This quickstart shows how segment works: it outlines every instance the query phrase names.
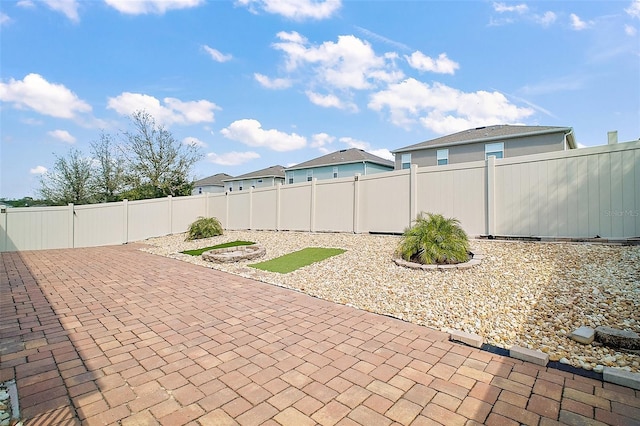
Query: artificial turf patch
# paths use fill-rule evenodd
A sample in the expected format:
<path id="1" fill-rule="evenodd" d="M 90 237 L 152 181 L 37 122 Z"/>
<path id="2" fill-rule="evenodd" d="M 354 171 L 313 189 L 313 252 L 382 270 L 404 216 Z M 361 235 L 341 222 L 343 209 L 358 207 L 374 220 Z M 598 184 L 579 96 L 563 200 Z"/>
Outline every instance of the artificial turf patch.
<path id="1" fill-rule="evenodd" d="M 238 246 L 251 245 L 255 244 L 254 242 L 244 241 L 235 241 L 221 244 L 215 246 L 207 247 L 199 249 L 189 250 L 182 251 L 181 253 L 190 255 L 195 256 L 199 256 L 203 253 L 210 250 L 223 248 L 234 247 Z"/>
<path id="2" fill-rule="evenodd" d="M 266 271 L 282 273 L 283 274 L 288 273 L 300 268 L 346 252 L 342 249 L 313 247 L 310 247 L 266 261 L 249 265 L 254 268 Z"/>

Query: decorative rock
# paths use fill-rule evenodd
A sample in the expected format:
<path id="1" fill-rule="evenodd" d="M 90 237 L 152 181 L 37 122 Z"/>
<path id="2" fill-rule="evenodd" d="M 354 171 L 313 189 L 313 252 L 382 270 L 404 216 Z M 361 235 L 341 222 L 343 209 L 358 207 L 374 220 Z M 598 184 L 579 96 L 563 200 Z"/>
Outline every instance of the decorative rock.
<path id="1" fill-rule="evenodd" d="M 640 391 L 640 373 L 631 373 L 631 372 L 615 368 L 608 367 L 604 367 L 603 374 L 603 380 L 616 384 L 623 386 L 629 387 Z"/>
<path id="2" fill-rule="evenodd" d="M 510 349 L 510 355 L 511 357 L 543 366 L 546 366 L 549 360 L 549 355 L 544 353 L 543 352 L 517 346 L 515 346 Z"/>
<path id="3" fill-rule="evenodd" d="M 594 372 L 598 373 L 602 373 L 604 369 L 604 366 L 600 364 L 597 364 L 593 369 Z"/>
<path id="4" fill-rule="evenodd" d="M 579 343 L 586 344 L 590 344 L 594 341 L 595 335 L 595 330 L 590 327 L 586 326 L 582 326 L 577 329 L 571 333 L 569 337 L 573 340 Z"/>
<path id="5" fill-rule="evenodd" d="M 565 356 L 558 361 L 562 364 L 570 364 L 570 362 Z"/>
<path id="6" fill-rule="evenodd" d="M 640 336 L 634 332 L 624 330 L 620 330 L 613 328 L 604 326 L 600 326 L 595 329 L 595 339 L 600 342 L 608 346 L 636 350 L 640 350 Z"/>

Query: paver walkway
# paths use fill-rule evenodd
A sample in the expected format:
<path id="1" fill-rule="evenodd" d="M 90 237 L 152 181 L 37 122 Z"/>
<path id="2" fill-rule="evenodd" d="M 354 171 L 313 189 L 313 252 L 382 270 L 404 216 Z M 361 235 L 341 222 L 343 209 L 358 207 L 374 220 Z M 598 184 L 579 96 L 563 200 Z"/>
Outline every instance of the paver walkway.
<path id="1" fill-rule="evenodd" d="M 304 294 L 182 262 L 141 252 L 131 246 L 2 253 L 0 266 L 1 306 L 0 381 L 16 379 L 25 424 L 220 425 L 225 424 L 342 425 L 439 424 L 452 425 L 491 424 L 640 424 L 640 392 L 492 354 L 446 341 L 448 335 L 431 329 L 313 298 Z"/>

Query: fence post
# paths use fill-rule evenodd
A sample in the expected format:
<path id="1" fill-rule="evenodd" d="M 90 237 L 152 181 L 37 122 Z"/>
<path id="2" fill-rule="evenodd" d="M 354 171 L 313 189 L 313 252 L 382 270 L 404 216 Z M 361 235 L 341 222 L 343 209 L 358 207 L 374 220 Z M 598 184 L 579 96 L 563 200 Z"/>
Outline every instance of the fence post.
<path id="1" fill-rule="evenodd" d="M 169 234 L 173 234 L 173 209 L 172 196 L 168 194 L 167 198 L 168 206 L 168 210 L 169 216 L 168 218 Z"/>
<path id="2" fill-rule="evenodd" d="M 489 156 L 486 162 L 487 192 L 486 190 L 487 197 L 486 201 L 487 229 L 487 235 L 495 236 L 496 234 L 495 224 L 496 220 L 495 215 L 495 164 L 496 156 Z"/>
<path id="3" fill-rule="evenodd" d="M 0 220 L 2 224 L 2 235 L 0 248 L 0 252 L 7 251 L 8 241 L 8 231 L 7 227 L 8 223 L 7 215 L 8 217 L 7 208 L 5 205 L 0 205 Z"/>
<path id="4" fill-rule="evenodd" d="M 276 231 L 279 231 L 281 227 L 281 191 L 282 183 L 278 182 L 276 185 Z"/>
<path id="5" fill-rule="evenodd" d="M 311 192 L 310 225 L 310 230 L 311 232 L 315 232 L 315 228 L 316 206 L 316 188 L 317 178 L 312 178 L 311 185 Z"/>
<path id="6" fill-rule="evenodd" d="M 359 220 L 360 208 L 359 191 L 360 191 L 359 187 L 360 185 L 359 181 L 361 174 L 357 172 L 354 177 L 353 208 L 353 233 L 355 234 L 359 233 Z"/>
<path id="7" fill-rule="evenodd" d="M 250 230 L 253 229 L 252 223 L 253 213 L 253 195 L 254 189 L 252 185 L 249 189 L 249 216 L 248 227 Z"/>
<path id="8" fill-rule="evenodd" d="M 417 201 L 418 193 L 417 182 L 417 178 L 418 164 L 411 164 L 410 171 L 410 189 L 409 193 L 410 201 L 409 209 L 410 213 L 409 222 L 408 226 L 410 226 L 413 221 L 417 216 Z"/>
<path id="9" fill-rule="evenodd" d="M 123 244 L 129 243 L 128 238 L 128 201 L 129 200 L 125 199 L 122 201 L 123 209 Z"/>
<path id="10" fill-rule="evenodd" d="M 70 244 L 68 244 L 68 247 L 73 248 L 75 248 L 75 242 L 74 238 L 75 232 L 75 222 L 74 217 L 75 213 L 74 208 L 74 204 L 69 202 L 68 207 L 69 216 L 68 214 L 69 235 L 68 236 Z"/>

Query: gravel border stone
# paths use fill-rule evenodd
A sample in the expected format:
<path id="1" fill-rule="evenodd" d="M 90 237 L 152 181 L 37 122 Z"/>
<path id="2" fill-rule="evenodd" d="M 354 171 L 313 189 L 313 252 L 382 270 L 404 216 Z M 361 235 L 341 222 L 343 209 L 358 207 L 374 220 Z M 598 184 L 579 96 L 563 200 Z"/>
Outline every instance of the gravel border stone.
<path id="1" fill-rule="evenodd" d="M 627 246 L 585 243 L 558 243 L 487 240 L 471 240 L 471 252 L 482 252 L 482 263 L 469 269 L 413 270 L 394 264 L 394 251 L 400 240 L 400 236 L 384 235 L 274 231 L 226 231 L 224 235 L 196 241 L 184 241 L 185 233 L 145 240 L 147 252 L 169 257 L 303 292 L 316 297 L 397 318 L 443 331 L 458 330 L 482 336 L 485 343 L 507 349 L 515 346 L 543 352 L 552 361 L 566 360 L 570 365 L 588 370 L 614 367 L 631 372 L 640 372 L 640 354 L 607 347 L 595 342 L 586 346 L 570 339 L 572 331 L 582 326 L 593 327 L 605 326 L 640 334 L 640 246 Z M 345 253 L 285 274 L 262 271 L 249 267 L 250 261 L 222 264 L 216 264 L 179 252 L 229 242 L 236 240 L 251 240 L 266 248 L 266 260 L 309 247 L 332 247 L 346 249 Z"/>

